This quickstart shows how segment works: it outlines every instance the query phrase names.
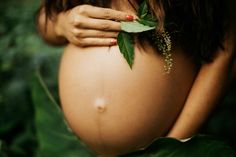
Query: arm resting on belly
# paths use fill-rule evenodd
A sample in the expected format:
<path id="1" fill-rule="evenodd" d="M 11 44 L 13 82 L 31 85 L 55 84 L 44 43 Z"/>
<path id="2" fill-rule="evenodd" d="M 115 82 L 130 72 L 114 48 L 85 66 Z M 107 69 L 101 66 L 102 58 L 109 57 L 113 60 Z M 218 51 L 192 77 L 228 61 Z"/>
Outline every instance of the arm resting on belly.
<path id="1" fill-rule="evenodd" d="M 233 65 L 234 63 L 233 46 L 232 42 L 225 43 L 225 50 L 219 50 L 220 52 L 215 56 L 214 60 L 210 63 L 203 64 L 201 67 L 187 99 L 184 107 L 182 111 L 177 119 L 175 123 L 167 135 L 168 137 L 172 137 L 180 139 L 187 138 L 193 136 L 198 130 L 207 118 L 210 113 L 218 102 L 224 93 L 229 81 L 233 75 Z"/>

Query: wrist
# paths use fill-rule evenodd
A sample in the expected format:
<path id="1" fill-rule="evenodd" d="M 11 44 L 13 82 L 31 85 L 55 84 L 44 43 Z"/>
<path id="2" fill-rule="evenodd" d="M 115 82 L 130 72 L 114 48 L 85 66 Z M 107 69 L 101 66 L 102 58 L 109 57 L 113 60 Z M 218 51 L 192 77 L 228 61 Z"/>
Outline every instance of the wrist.
<path id="1" fill-rule="evenodd" d="M 65 17 L 64 12 L 62 12 L 58 14 L 56 19 L 55 20 L 54 31 L 57 38 L 65 38 L 64 32 L 63 29 L 63 24 L 62 26 L 63 22 L 60 21 L 64 21 L 64 15 Z"/>
<path id="2" fill-rule="evenodd" d="M 64 36 L 63 22 L 65 17 L 64 12 L 60 12 L 62 13 L 59 13 L 56 17 L 54 24 L 54 34 L 58 44 L 64 44 L 68 42 L 68 39 L 67 41 L 65 34 Z"/>

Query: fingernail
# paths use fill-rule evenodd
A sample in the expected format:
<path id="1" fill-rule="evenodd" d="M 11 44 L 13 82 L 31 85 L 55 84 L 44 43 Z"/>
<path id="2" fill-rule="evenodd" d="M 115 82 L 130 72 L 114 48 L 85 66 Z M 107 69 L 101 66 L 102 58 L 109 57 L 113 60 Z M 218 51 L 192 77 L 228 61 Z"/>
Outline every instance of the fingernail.
<path id="1" fill-rule="evenodd" d="M 127 15 L 126 18 L 128 21 L 133 21 L 134 20 L 134 16 L 130 15 Z"/>
<path id="2" fill-rule="evenodd" d="M 111 39 L 110 43 L 113 45 L 116 45 L 117 44 L 117 40 L 115 39 Z"/>

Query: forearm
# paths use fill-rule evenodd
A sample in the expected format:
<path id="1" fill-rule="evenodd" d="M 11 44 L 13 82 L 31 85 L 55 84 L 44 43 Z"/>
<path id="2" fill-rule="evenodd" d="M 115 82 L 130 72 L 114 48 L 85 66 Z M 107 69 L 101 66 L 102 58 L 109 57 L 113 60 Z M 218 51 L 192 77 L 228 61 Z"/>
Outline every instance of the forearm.
<path id="1" fill-rule="evenodd" d="M 41 8 L 38 14 L 37 19 L 37 28 L 39 33 L 46 42 L 53 45 L 65 45 L 67 42 L 67 40 L 63 37 L 59 35 L 58 34 L 56 31 L 56 27 L 57 19 L 53 20 L 49 18 L 46 21 L 46 16 L 44 8 Z"/>
<path id="2" fill-rule="evenodd" d="M 170 131 L 167 136 L 181 139 L 189 137 L 195 134 L 207 118 L 212 110 L 224 93 L 230 78 L 228 77 L 232 76 L 233 68 L 232 69 L 233 61 L 232 56 L 227 52 L 219 52 L 213 62 L 209 63 L 203 65 L 200 70 L 190 92 L 183 109 L 174 125 Z M 228 49 L 224 51 L 233 51 Z"/>

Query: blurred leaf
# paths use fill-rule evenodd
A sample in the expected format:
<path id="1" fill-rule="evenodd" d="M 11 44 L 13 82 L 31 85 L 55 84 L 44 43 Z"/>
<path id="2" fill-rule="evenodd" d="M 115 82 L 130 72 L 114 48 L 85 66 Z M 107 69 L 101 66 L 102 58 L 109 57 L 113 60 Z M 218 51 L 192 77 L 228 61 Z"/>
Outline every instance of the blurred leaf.
<path id="1" fill-rule="evenodd" d="M 5 146 L 2 140 L 0 140 L 0 157 L 8 157 L 7 152 L 6 154 Z"/>
<path id="2" fill-rule="evenodd" d="M 12 156 L 23 157 L 29 156 L 29 155 L 33 156 L 34 154 L 34 150 L 36 149 L 37 145 L 35 141 L 36 141 L 34 132 L 32 132 L 32 126 L 28 124 L 29 125 L 24 127 L 23 130 L 20 134 L 16 135 L 12 142 L 13 143 L 9 146 L 8 146 L 10 151 L 12 152 L 8 153 Z"/>
<path id="3" fill-rule="evenodd" d="M 185 142 L 182 142 L 172 138 L 160 138 L 157 140 L 146 149 L 122 156 L 125 157 L 235 157 L 235 152 L 228 146 L 224 143 L 220 141 L 214 139 L 210 137 L 201 135 L 198 135 Z"/>
<path id="4" fill-rule="evenodd" d="M 56 93 L 57 81 L 57 71 L 61 52 L 61 48 L 54 48 L 46 45 L 38 35 L 36 31 L 34 18 L 36 11 L 39 7 L 39 1 L 25 0 L 20 1 L 8 0 L 0 4 L 0 83 L 0 139 L 2 139 L 7 149 L 6 154 L 11 157 L 31 157 L 33 156 L 37 146 L 34 125 L 34 108 L 31 99 L 29 82 L 34 71 L 43 65 L 43 73 L 50 88 L 53 89 L 53 93 Z"/>
<path id="5" fill-rule="evenodd" d="M 60 109 L 50 93 L 47 88 L 39 73 L 37 73 L 32 82 L 32 99 L 35 106 L 35 111 L 36 113 L 35 122 L 37 134 L 39 147 L 37 153 L 37 157 L 54 157 L 52 156 L 61 157 L 94 157 L 93 153 L 89 151 L 83 143 L 78 140 L 78 139 L 71 131 L 67 126 L 66 122 L 64 120 L 63 115 Z"/>

